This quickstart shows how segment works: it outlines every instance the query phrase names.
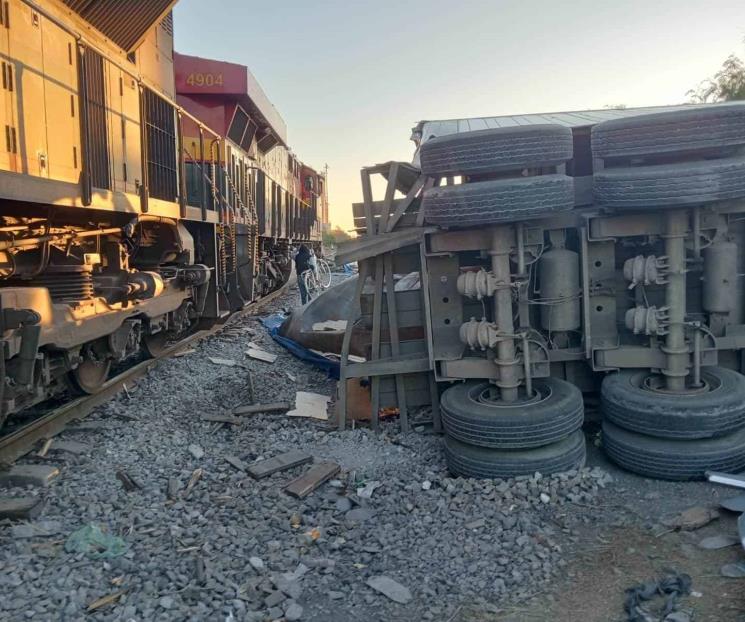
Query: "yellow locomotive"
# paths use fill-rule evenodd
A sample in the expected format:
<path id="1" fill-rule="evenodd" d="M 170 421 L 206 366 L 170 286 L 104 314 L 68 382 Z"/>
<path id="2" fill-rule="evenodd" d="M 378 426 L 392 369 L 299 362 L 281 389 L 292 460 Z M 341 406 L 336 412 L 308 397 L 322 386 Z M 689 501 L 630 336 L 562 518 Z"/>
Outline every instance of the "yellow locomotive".
<path id="1" fill-rule="evenodd" d="M 291 272 L 290 247 L 296 241 L 319 243 L 321 219 L 326 212 L 326 178 L 299 162 L 287 147 L 285 124 L 246 67 L 228 66 L 246 78 L 235 84 L 217 62 L 176 56 L 173 46 L 172 0 L 69 0 L 1 0 L 0 11 L 0 316 L 4 352 L 0 359 L 0 419 L 50 397 L 63 387 L 91 394 L 105 382 L 112 365 L 144 349 L 152 354 L 200 325 L 215 323 L 286 282 Z M 211 64 L 208 72 L 193 65 L 199 62 Z M 222 121 L 208 110 L 222 109 Z"/>

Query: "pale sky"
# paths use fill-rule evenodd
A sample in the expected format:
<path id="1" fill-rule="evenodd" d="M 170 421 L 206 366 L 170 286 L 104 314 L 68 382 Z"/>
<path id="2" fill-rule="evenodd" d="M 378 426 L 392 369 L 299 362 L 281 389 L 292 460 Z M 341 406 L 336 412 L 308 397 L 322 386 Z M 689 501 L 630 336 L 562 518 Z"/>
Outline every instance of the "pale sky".
<path id="1" fill-rule="evenodd" d="M 409 131 L 420 120 L 602 108 L 611 105 L 641 106 L 684 103 L 687 91 L 715 72 L 731 52 L 745 57 L 745 0 L 574 0 L 566 3 L 553 0 L 377 0 L 369 3 L 352 0 L 302 0 L 266 2 L 255 0 L 180 0 L 175 12 L 176 46 L 179 52 L 247 64 L 287 123 L 290 146 L 302 160 L 319 169 L 328 163 L 332 223 L 351 228 L 351 203 L 360 200 L 359 170 L 362 166 L 395 159 L 410 161 L 414 151 Z"/>

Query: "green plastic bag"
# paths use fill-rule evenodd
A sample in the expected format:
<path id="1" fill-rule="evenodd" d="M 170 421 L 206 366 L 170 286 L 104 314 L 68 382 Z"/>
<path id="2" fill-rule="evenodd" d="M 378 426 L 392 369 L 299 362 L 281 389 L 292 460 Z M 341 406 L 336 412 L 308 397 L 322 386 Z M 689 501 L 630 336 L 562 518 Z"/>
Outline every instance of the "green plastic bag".
<path id="1" fill-rule="evenodd" d="M 84 553 L 90 558 L 95 560 L 115 558 L 124 554 L 128 550 L 128 545 L 122 538 L 103 532 L 101 528 L 95 524 L 89 524 L 73 532 L 68 538 L 65 544 L 65 550 L 70 553 Z"/>

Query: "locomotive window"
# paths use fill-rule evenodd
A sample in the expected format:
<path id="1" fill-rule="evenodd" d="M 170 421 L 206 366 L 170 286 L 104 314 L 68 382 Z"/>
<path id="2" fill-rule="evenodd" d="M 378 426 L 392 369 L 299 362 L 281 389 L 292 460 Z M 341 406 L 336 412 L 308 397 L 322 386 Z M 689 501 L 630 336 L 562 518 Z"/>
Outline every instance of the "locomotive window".
<path id="1" fill-rule="evenodd" d="M 240 144 L 244 151 L 249 152 L 255 136 L 257 131 L 257 125 L 253 120 L 249 119 L 247 128 Z"/>
<path id="2" fill-rule="evenodd" d="M 237 106 L 228 133 L 228 138 L 237 144 L 241 144 L 246 130 L 249 124 L 249 118 L 245 111 Z"/>

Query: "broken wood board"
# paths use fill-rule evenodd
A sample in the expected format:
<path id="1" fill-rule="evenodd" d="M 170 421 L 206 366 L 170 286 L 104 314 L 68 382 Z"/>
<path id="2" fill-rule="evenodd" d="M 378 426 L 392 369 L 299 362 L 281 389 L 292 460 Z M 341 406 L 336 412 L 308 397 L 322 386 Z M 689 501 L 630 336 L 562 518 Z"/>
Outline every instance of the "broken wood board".
<path id="1" fill-rule="evenodd" d="M 214 364 L 223 366 L 227 366 L 231 367 L 237 365 L 236 361 L 231 359 L 227 359 L 216 357 L 208 357 L 208 360 Z"/>
<path id="2" fill-rule="evenodd" d="M 326 321 L 314 323 L 312 326 L 312 332 L 338 331 L 345 331 L 347 324 L 347 320 L 326 320 Z"/>
<path id="3" fill-rule="evenodd" d="M 235 416 L 227 415 L 203 415 L 200 417 L 201 421 L 215 423 L 223 423 L 233 425 L 241 425 L 241 420 Z"/>
<path id="4" fill-rule="evenodd" d="M 248 474 L 255 479 L 261 479 L 271 475 L 277 472 L 285 470 L 311 462 L 313 458 L 311 455 L 300 451 L 290 451 L 266 460 L 261 460 L 250 465 L 247 469 Z"/>
<path id="5" fill-rule="evenodd" d="M 246 351 L 246 355 L 250 358 L 264 362 L 272 364 L 278 359 L 278 355 L 270 353 L 260 349 L 256 348 L 250 348 Z"/>
<path id="6" fill-rule="evenodd" d="M 0 519 L 21 520 L 25 519 L 28 520 L 36 518 L 41 512 L 44 506 L 44 501 L 39 497 L 20 497 L 16 498 L 0 498 Z"/>
<path id="7" fill-rule="evenodd" d="M 235 408 L 233 412 L 234 415 L 245 415 L 269 412 L 276 412 L 280 411 L 285 412 L 289 410 L 292 406 L 287 402 L 277 402 L 273 403 L 248 405 Z"/>
<path id="8" fill-rule="evenodd" d="M 324 421 L 328 420 L 328 405 L 331 397 L 309 392 L 299 391 L 296 394 L 296 401 L 295 408 L 286 414 L 290 417 L 297 417 L 310 418 Z"/>
<path id="9" fill-rule="evenodd" d="M 245 472 L 247 469 L 247 465 L 239 458 L 235 456 L 224 456 L 225 461 L 238 470 Z"/>
<path id="10" fill-rule="evenodd" d="M 332 462 L 323 462 L 313 466 L 302 475 L 291 482 L 285 487 L 285 492 L 294 497 L 302 499 L 318 488 L 321 485 L 330 479 L 340 471 L 340 466 Z"/>

